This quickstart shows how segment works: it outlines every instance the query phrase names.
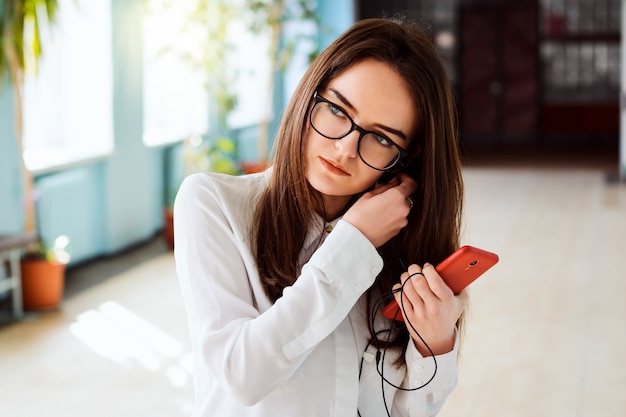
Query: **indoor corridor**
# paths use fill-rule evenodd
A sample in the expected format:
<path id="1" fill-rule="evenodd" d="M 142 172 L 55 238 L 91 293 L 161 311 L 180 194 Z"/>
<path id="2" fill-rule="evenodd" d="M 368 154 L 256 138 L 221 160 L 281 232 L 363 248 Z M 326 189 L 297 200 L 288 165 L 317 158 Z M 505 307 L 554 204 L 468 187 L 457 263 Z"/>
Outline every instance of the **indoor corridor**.
<path id="1" fill-rule="evenodd" d="M 478 246 L 500 254 L 500 263 L 471 286 L 471 303 L 459 366 L 459 384 L 439 415 L 443 417 L 622 417 L 626 408 L 626 302 L 626 277 L 623 266 L 626 256 L 626 185 L 609 182 L 612 160 L 594 160 L 583 155 L 578 161 L 557 164 L 536 158 L 519 163 L 482 163 L 478 157 L 465 167 L 466 190 L 465 225 L 462 243 Z M 99 417 L 122 416 L 189 417 L 193 396 L 187 326 L 172 255 L 158 238 L 120 258 L 97 262 L 70 272 L 65 302 L 58 311 L 29 315 L 21 322 L 0 327 L 0 415 L 15 417 Z"/>

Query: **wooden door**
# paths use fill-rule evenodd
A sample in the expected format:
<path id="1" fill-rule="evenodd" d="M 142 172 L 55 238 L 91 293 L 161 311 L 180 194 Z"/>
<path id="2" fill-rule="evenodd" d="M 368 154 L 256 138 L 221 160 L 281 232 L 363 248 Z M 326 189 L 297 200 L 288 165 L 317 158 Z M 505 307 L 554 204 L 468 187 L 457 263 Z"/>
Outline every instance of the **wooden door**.
<path id="1" fill-rule="evenodd" d="M 501 3 L 485 2 L 462 3 L 459 7 L 458 21 L 459 27 L 458 36 L 459 44 L 457 61 L 459 81 L 458 87 L 462 140 L 469 145 L 533 141 L 537 130 L 538 100 L 538 19 L 536 2 L 521 1 Z"/>

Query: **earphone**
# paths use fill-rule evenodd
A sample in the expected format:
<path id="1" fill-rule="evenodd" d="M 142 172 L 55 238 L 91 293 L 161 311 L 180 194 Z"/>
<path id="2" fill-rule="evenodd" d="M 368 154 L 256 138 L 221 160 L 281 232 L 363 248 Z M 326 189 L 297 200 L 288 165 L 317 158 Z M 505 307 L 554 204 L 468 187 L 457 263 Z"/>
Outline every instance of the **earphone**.
<path id="1" fill-rule="evenodd" d="M 386 400 L 384 388 L 385 383 L 393 387 L 398 390 L 407 391 L 416 391 L 425 387 L 435 378 L 438 367 L 436 358 L 434 353 L 430 347 L 407 317 L 406 311 L 404 305 L 404 285 L 414 276 L 423 274 L 420 272 L 411 274 L 402 284 L 399 289 L 393 289 L 380 297 L 378 301 L 372 306 L 370 318 L 370 325 L 373 335 L 372 340 L 376 349 L 375 362 L 376 369 L 381 379 L 381 389 L 384 406 L 388 417 L 392 417 Z M 389 342 L 396 326 L 400 326 L 399 322 L 395 320 L 390 320 L 390 327 L 376 331 L 375 328 L 375 320 L 377 315 L 386 304 L 393 299 L 396 292 L 400 292 L 400 307 L 405 317 L 405 322 L 414 332 L 425 346 L 433 360 L 434 368 L 432 375 L 426 382 L 417 387 L 405 388 L 395 385 L 384 376 L 384 363 Z M 390 241 L 395 251 L 403 270 L 407 271 L 408 267 L 402 257 L 394 239 Z M 378 335 L 387 333 L 387 338 L 384 346 L 380 347 Z M 367 347 L 361 358 L 359 373 L 360 378 L 366 353 L 367 353 Z M 359 410 L 357 410 L 358 417 L 361 417 Z M 401 314 L 399 309 L 396 314 Z"/>

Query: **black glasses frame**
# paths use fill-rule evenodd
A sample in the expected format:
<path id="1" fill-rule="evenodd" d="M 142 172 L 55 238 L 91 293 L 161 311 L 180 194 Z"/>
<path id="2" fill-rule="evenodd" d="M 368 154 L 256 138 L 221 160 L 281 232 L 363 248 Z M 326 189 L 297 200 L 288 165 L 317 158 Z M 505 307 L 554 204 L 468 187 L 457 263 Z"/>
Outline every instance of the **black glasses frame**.
<path id="1" fill-rule="evenodd" d="M 357 144 L 357 152 L 362 161 L 371 168 L 380 171 L 387 171 L 395 167 L 399 164 L 402 165 L 402 161 L 410 154 L 406 150 L 397 144 L 386 135 L 376 132 L 367 130 L 356 124 L 353 120 L 343 108 L 315 92 L 313 98 L 315 102 L 311 108 L 309 116 L 309 121 L 314 130 L 325 138 L 332 140 L 338 140 L 347 136 L 355 130 L 359 132 L 359 136 Z M 362 156 L 360 150 L 360 146 L 362 139 L 366 134 L 371 134 L 383 137 L 394 145 L 399 151 L 398 157 L 394 160 L 386 167 L 381 169 L 370 165 Z M 351 128 L 344 134 L 338 137 L 329 137 L 318 130 L 315 126 L 312 119 L 315 106 L 321 102 L 329 104 L 339 109 L 351 123 Z"/>

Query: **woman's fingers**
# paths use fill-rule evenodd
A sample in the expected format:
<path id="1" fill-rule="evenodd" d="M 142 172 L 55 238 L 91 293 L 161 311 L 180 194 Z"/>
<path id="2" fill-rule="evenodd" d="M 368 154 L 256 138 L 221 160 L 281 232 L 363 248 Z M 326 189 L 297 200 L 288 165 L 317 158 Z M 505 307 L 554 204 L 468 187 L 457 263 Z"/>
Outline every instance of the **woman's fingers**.
<path id="1" fill-rule="evenodd" d="M 454 297 L 453 293 L 432 265 L 427 263 L 423 268 L 414 264 L 409 266 L 408 270 L 401 275 L 401 283 L 393 287 L 399 290 L 395 294 L 395 298 L 399 305 L 404 306 L 407 313 L 416 314 L 423 317 L 428 314 L 428 310 L 439 308 L 441 302 L 450 303 Z M 464 291 L 460 296 L 461 303 L 467 304 L 467 295 Z"/>
<path id="2" fill-rule="evenodd" d="M 422 271 L 426 280 L 427 280 L 429 288 L 433 295 L 440 300 L 445 300 L 449 299 L 454 296 L 451 290 L 435 269 L 436 268 L 427 262 L 424 266 Z"/>
<path id="3" fill-rule="evenodd" d="M 417 188 L 417 183 L 408 175 L 403 173 L 399 173 L 397 177 L 399 181 L 398 187 L 402 192 L 405 197 L 407 197 L 414 193 Z"/>
<path id="4" fill-rule="evenodd" d="M 395 285 L 394 289 L 402 289 L 393 293 L 402 313 L 405 321 L 410 324 L 409 331 L 419 351 L 423 354 L 428 354 L 432 352 L 444 353 L 450 351 L 454 343 L 454 336 L 456 321 L 466 306 L 468 297 L 466 291 L 462 291 L 459 295 L 455 296 L 439 275 L 432 265 L 426 264 L 421 268 L 417 265 L 411 265 L 406 272 L 401 275 L 401 283 Z"/>
<path id="5" fill-rule="evenodd" d="M 417 189 L 417 184 L 410 176 L 406 174 L 401 173 L 385 184 L 377 185 L 373 190 L 369 191 L 371 196 L 375 196 L 383 193 L 394 188 L 396 192 L 399 192 L 399 198 L 404 199 L 412 194 Z"/>
<path id="6" fill-rule="evenodd" d="M 405 174 L 400 174 L 388 184 L 382 185 L 362 195 L 344 215 L 343 219 L 350 223 L 362 232 L 375 247 L 379 247 L 399 232 L 408 222 L 407 216 L 413 203 L 409 204 L 407 198 L 416 188 L 415 181 Z"/>
<path id="7" fill-rule="evenodd" d="M 417 265 L 414 264 L 408 267 L 408 271 L 401 277 L 403 286 L 402 293 L 402 300 L 410 302 L 413 310 L 418 309 L 422 311 L 425 307 L 426 304 L 438 301 L 437 297 L 433 292 L 423 270 Z"/>
<path id="8" fill-rule="evenodd" d="M 409 276 L 406 272 L 401 275 L 401 283 L 395 284 L 393 288 L 394 290 L 394 297 L 403 315 L 405 320 L 407 319 L 407 316 L 413 316 L 413 305 L 410 298 L 406 294 L 404 291 L 405 287 L 405 283 Z"/>

